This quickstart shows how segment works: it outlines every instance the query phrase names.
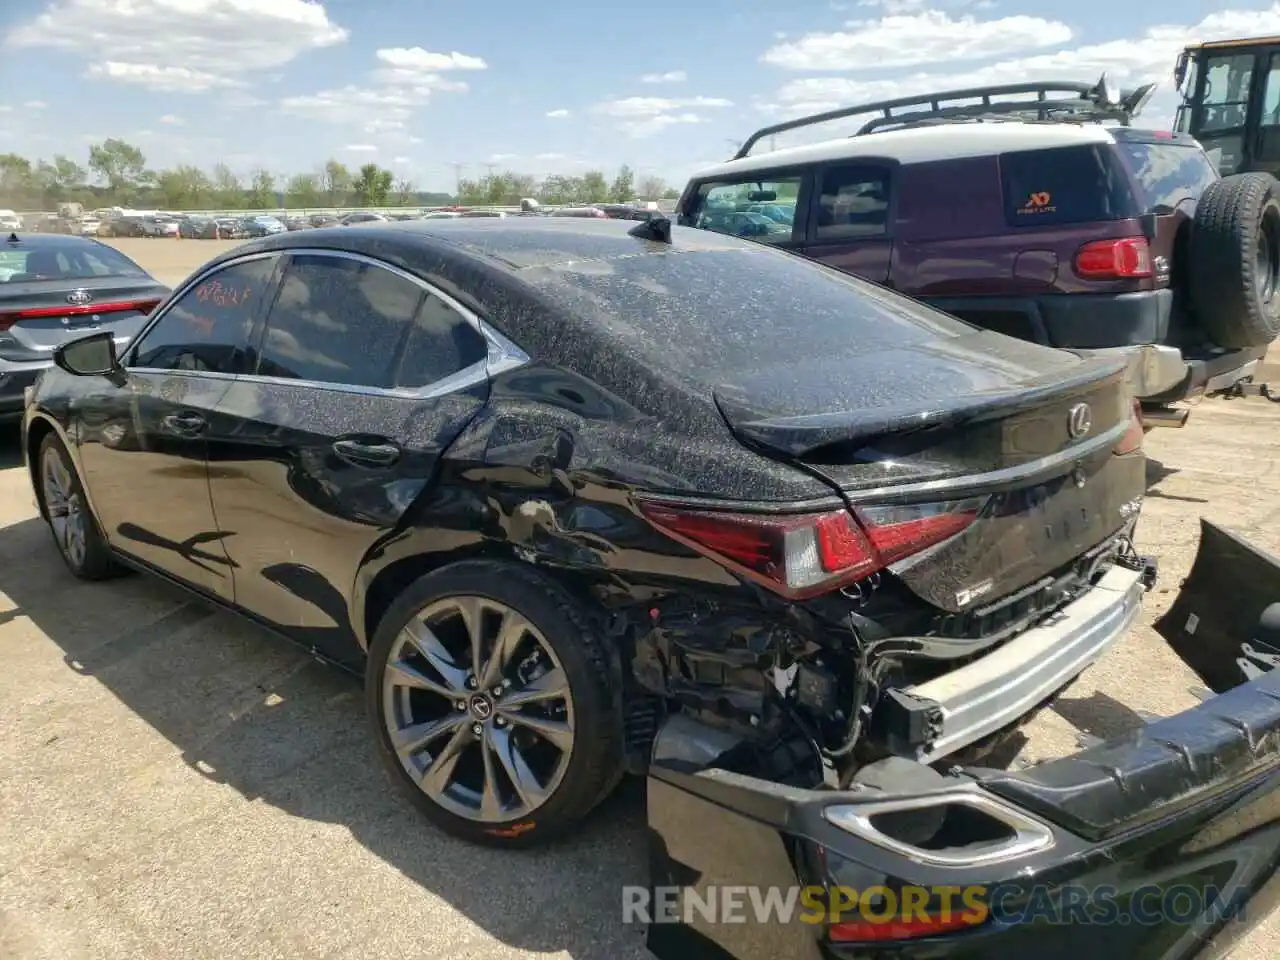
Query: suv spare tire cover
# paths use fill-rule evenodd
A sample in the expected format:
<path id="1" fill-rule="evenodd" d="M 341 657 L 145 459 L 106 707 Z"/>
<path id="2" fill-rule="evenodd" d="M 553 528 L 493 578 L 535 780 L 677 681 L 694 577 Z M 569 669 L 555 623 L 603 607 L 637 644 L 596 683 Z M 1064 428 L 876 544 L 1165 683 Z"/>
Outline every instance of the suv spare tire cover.
<path id="1" fill-rule="evenodd" d="M 1225 177 L 1209 185 L 1198 200 L 1190 239 L 1187 272 L 1193 310 L 1203 329 L 1218 346 L 1239 349 L 1269 344 L 1280 331 L 1280 184 L 1271 174 L 1254 172 Z"/>

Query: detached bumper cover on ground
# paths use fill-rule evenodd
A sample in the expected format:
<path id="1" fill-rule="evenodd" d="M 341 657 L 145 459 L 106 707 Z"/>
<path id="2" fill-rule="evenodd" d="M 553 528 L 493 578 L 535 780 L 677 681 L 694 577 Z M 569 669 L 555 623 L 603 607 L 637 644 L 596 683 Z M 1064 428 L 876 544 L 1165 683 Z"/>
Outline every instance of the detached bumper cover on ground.
<path id="1" fill-rule="evenodd" d="M 835 958 L 1158 957 L 1168 960 L 1220 957 L 1236 937 L 1263 919 L 1280 900 L 1280 671 L 1265 672 L 1277 659 L 1266 608 L 1280 599 L 1280 563 L 1206 522 L 1197 561 L 1175 605 L 1156 627 L 1217 694 L 1197 707 L 1081 753 L 1019 772 L 959 768 L 933 786 L 910 775 L 849 791 L 796 789 L 715 768 L 717 733 L 675 716 L 658 737 L 649 782 L 652 879 L 649 946 L 662 960 Z M 931 838 L 920 832 L 920 809 L 937 813 Z"/>

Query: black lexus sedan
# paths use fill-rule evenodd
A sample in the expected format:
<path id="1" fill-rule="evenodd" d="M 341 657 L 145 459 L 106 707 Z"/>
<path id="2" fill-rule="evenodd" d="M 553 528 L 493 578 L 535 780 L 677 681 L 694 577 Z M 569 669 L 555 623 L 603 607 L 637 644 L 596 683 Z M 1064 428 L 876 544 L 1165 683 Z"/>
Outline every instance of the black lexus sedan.
<path id="1" fill-rule="evenodd" d="M 148 314 L 170 290 L 124 254 L 94 239 L 69 235 L 19 233 L 0 236 L 0 421 L 12 421 L 22 417 L 24 388 L 34 383 L 40 372 L 52 366 L 55 347 L 94 331 L 108 331 L 121 349 L 142 326 Z"/>
<path id="2" fill-rule="evenodd" d="M 1033 924 L 997 922 L 1035 892 L 1121 884 L 1118 904 L 1139 884 L 1161 888 L 1222 876 L 1250 895 L 1265 888 L 1280 854 L 1276 767 L 1280 744 L 1280 674 L 1262 674 L 1145 733 L 1023 772 L 1001 772 L 972 764 L 1125 635 L 1155 574 L 1131 542 L 1146 483 L 1141 427 L 1117 362 L 1053 350 L 978 329 L 886 290 L 782 251 L 654 219 L 460 218 L 290 232 L 244 244 L 196 271 L 122 353 L 108 333 L 64 345 L 27 406 L 22 443 L 41 511 L 72 574 L 95 580 L 135 567 L 166 577 L 363 675 L 376 750 L 392 779 L 435 824 L 466 839 L 518 847 L 575 826 L 627 772 L 647 772 L 654 886 L 706 900 L 722 887 L 841 892 L 844 904 L 765 935 L 688 910 L 650 919 L 650 946 L 663 957 L 816 958 L 892 950 L 893 956 L 1193 956 L 1226 920 L 1176 931 L 1167 924 L 1075 925 L 1058 941 Z M 1000 888 L 1002 908 L 948 913 L 935 900 L 958 888 L 966 906 Z M 902 891 L 906 917 L 884 907 L 884 891 Z M 1196 644 L 1212 641 L 1214 619 L 1204 614 Z M 1231 643 L 1210 653 L 1233 671 Z"/>

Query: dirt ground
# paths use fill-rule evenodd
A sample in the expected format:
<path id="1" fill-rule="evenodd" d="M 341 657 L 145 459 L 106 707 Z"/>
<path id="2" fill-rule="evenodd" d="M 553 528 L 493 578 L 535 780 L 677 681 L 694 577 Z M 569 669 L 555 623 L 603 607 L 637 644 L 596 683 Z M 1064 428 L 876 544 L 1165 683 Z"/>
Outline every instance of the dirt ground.
<path id="1" fill-rule="evenodd" d="M 14 960 L 141 958 L 429 958 L 644 959 L 642 929 L 622 925 L 620 886 L 646 880 L 641 786 L 631 782 L 570 841 L 526 854 L 504 855 L 455 843 L 428 826 L 388 789 L 374 761 L 356 684 L 247 623 L 195 604 L 173 588 L 141 576 L 107 584 L 81 584 L 66 573 L 36 512 L 11 430 L 0 437 L 0 808 L 0 956 Z M 1197 681 L 1148 626 L 1169 604 L 1194 555 L 1201 515 L 1226 525 L 1272 551 L 1280 551 L 1280 404 L 1215 399 L 1198 403 L 1185 430 L 1156 430 L 1147 439 L 1151 484 L 1140 528 L 1140 547 L 1161 559 L 1161 583 L 1147 602 L 1142 624 L 1030 728 L 1027 758 L 1073 751 L 1081 731 L 1107 738 L 1151 716 L 1195 707 Z M 231 243 L 135 239 L 116 244 L 170 284 Z M 1240 960 L 1280 958 L 1280 917 L 1273 916 L 1232 955 Z"/>

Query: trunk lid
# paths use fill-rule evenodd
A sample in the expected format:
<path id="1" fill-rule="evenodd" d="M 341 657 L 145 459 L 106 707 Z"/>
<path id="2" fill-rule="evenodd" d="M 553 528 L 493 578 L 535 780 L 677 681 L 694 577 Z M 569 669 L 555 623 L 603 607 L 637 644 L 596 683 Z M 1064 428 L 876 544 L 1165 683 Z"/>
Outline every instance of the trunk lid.
<path id="1" fill-rule="evenodd" d="M 890 567 L 911 590 L 934 606 L 950 612 L 973 611 L 1054 576 L 1115 534 L 1134 517 L 1146 484 L 1143 457 L 1114 457 L 1113 449 L 1131 426 L 1133 405 L 1124 384 L 1124 362 L 1112 358 L 1082 357 L 981 331 L 878 351 L 850 351 L 814 359 L 800 368 L 758 367 L 715 389 L 717 402 L 733 433 L 748 446 L 824 478 L 852 504 L 931 503 L 979 496 L 983 504 L 975 522 L 949 539 Z"/>
<path id="2" fill-rule="evenodd" d="M 47 360 L 60 344 L 100 330 L 111 329 L 119 343 L 127 342 L 142 328 L 152 308 L 168 294 L 168 288 L 147 277 L 111 277 L 107 276 L 64 281 L 37 280 L 5 283 L 0 298 L 0 358 L 17 361 Z M 69 297 L 82 302 L 72 303 Z"/>

